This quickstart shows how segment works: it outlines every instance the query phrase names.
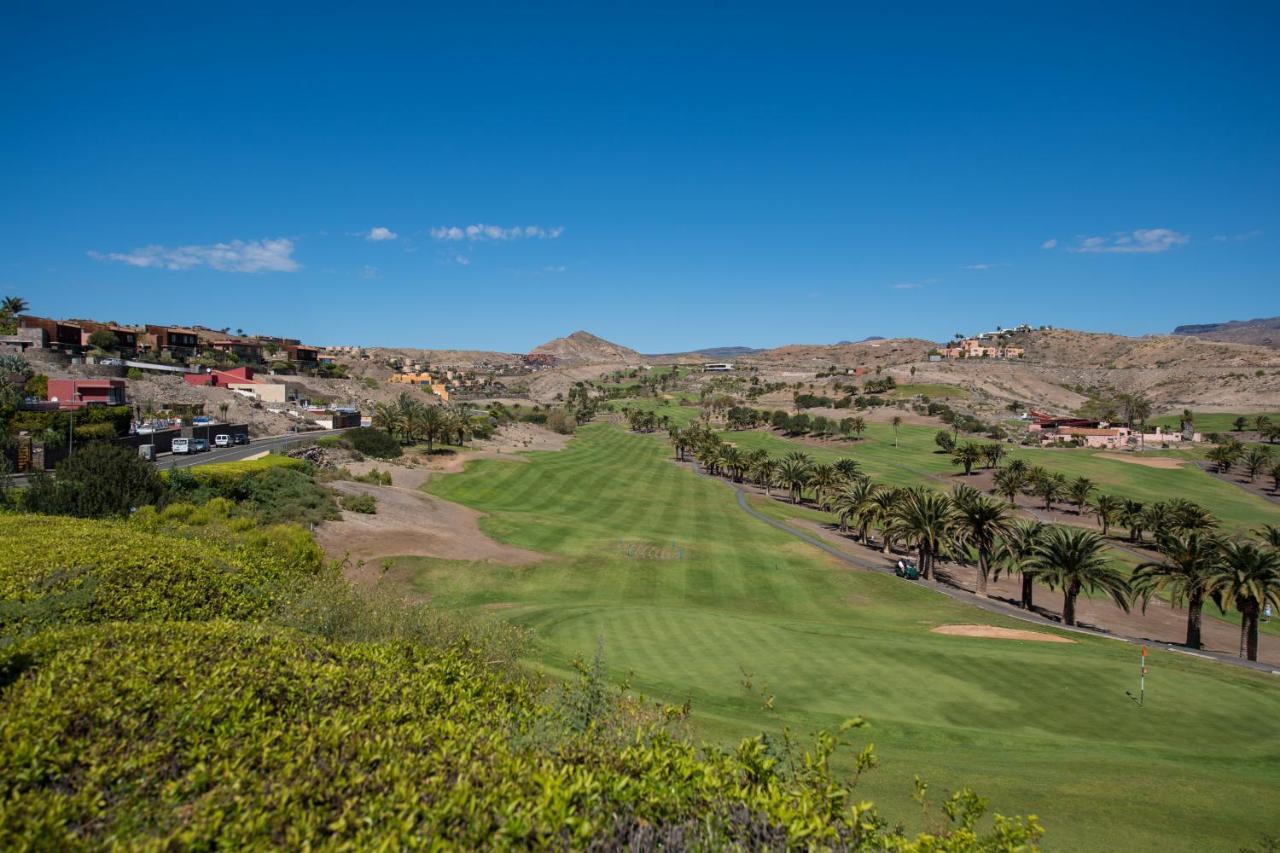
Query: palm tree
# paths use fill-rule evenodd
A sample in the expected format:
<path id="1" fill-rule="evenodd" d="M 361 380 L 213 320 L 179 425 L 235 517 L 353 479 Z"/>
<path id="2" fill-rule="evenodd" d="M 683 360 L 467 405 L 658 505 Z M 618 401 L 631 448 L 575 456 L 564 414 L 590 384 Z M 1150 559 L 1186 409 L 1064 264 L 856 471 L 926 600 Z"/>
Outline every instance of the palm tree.
<path id="1" fill-rule="evenodd" d="M 1036 547 L 1031 564 L 1036 572 L 1054 587 L 1061 586 L 1064 596 L 1062 619 L 1063 625 L 1076 626 L 1076 601 L 1081 591 L 1106 592 L 1125 613 L 1129 610 L 1129 587 L 1124 575 L 1106 558 L 1106 542 L 1096 533 L 1078 528 L 1063 526 L 1052 526 Z"/>
<path id="2" fill-rule="evenodd" d="M 219 411 L 221 422 L 225 423 L 228 410 L 229 410 L 230 406 L 229 402 L 225 401 L 219 402 L 217 407 Z"/>
<path id="3" fill-rule="evenodd" d="M 3 302 L 0 305 L 0 312 L 10 315 L 15 317 L 29 309 L 29 303 L 21 297 L 15 296 L 8 296 L 3 298 Z"/>
<path id="4" fill-rule="evenodd" d="M 771 491 L 778 469 L 778 462 L 767 455 L 754 463 L 752 470 L 755 481 L 765 489 L 767 496 L 771 496 Z"/>
<path id="5" fill-rule="evenodd" d="M 1221 611 L 1228 605 L 1232 606 L 1242 615 L 1240 656 L 1252 661 L 1257 661 L 1259 621 L 1261 609 L 1267 602 L 1280 609 L 1280 553 L 1262 548 L 1250 541 L 1231 541 L 1222 546 L 1220 562 L 1210 582 L 1210 594 Z"/>
<path id="6" fill-rule="evenodd" d="M 1243 466 L 1249 478 L 1250 484 L 1254 482 L 1258 474 L 1266 468 L 1271 461 L 1270 449 L 1256 445 L 1248 451 L 1243 460 Z"/>
<path id="7" fill-rule="evenodd" d="M 860 437 L 862 433 L 866 431 L 866 423 L 865 418 L 858 416 L 851 417 L 850 431 L 856 436 Z"/>
<path id="8" fill-rule="evenodd" d="M 1168 507 L 1171 529 L 1179 531 L 1204 530 L 1209 530 L 1218 526 L 1219 522 L 1208 510 L 1198 504 L 1184 498 L 1175 498 L 1168 502 Z"/>
<path id="9" fill-rule="evenodd" d="M 941 492 L 921 487 L 904 490 L 893 512 L 890 528 L 893 534 L 917 549 L 919 566 L 922 577 L 926 580 L 932 578 L 934 561 L 953 534 L 957 521 L 956 509 L 951 499 Z"/>
<path id="10" fill-rule="evenodd" d="M 894 415 L 891 422 L 894 432 L 894 448 L 898 447 L 898 438 L 899 428 L 903 421 L 902 417 L 899 415 Z"/>
<path id="11" fill-rule="evenodd" d="M 1273 549 L 1280 549 L 1280 525 L 1263 524 L 1265 525 L 1260 529 L 1253 532 L 1261 539 L 1264 545 Z"/>
<path id="12" fill-rule="evenodd" d="M 891 552 L 894 539 L 892 524 L 896 510 L 904 490 L 896 488 L 880 488 L 869 499 L 870 505 L 867 510 L 867 518 L 879 528 L 882 540 L 882 553 L 887 554 Z"/>
<path id="13" fill-rule="evenodd" d="M 1092 510 L 1102 529 L 1102 536 L 1107 536 L 1111 524 L 1121 517 L 1125 507 L 1125 501 L 1115 496 L 1107 494 L 1101 494 L 1093 501 Z"/>
<path id="14" fill-rule="evenodd" d="M 953 502 L 956 511 L 955 530 L 958 541 L 975 549 L 978 561 L 977 595 L 987 597 L 988 578 L 992 568 L 992 560 L 997 538 L 1006 535 L 1011 528 L 1013 521 L 1007 506 L 968 487 L 960 486 L 953 491 Z"/>
<path id="15" fill-rule="evenodd" d="M 1132 582 L 1135 593 L 1141 596 L 1144 612 L 1153 594 L 1169 590 L 1174 604 L 1186 607 L 1188 615 L 1185 645 L 1194 649 L 1201 648 L 1201 614 L 1218 561 L 1221 544 L 1215 537 L 1197 532 L 1165 537 L 1159 546 L 1163 560 L 1140 563 L 1133 573 Z"/>
<path id="16" fill-rule="evenodd" d="M 1238 444 L 1221 444 L 1212 448 L 1207 452 L 1206 457 L 1210 462 L 1214 463 L 1216 472 L 1222 474 L 1227 473 L 1238 457 L 1240 452 Z"/>
<path id="17" fill-rule="evenodd" d="M 982 454 L 985 460 L 987 468 L 995 468 L 1004 456 L 1006 452 L 1004 446 L 998 443 L 989 443 L 982 446 Z"/>
<path id="18" fill-rule="evenodd" d="M 730 445 L 725 447 L 721 453 L 720 460 L 721 464 L 726 470 L 732 482 L 739 482 L 746 466 L 746 459 L 740 450 L 736 446 Z"/>
<path id="19" fill-rule="evenodd" d="M 834 463 L 835 469 L 846 482 L 851 482 L 858 479 L 865 479 L 865 475 L 861 470 L 860 464 L 854 459 L 850 457 L 842 457 Z"/>
<path id="20" fill-rule="evenodd" d="M 1129 541 L 1134 542 L 1142 542 L 1142 533 L 1145 528 L 1145 508 L 1142 502 L 1130 499 L 1124 499 L 1118 520 L 1129 529 Z"/>
<path id="21" fill-rule="evenodd" d="M 969 476 L 974 465 L 978 463 L 982 457 L 982 450 L 978 445 L 972 442 L 967 442 L 955 448 L 952 458 L 952 464 L 962 465 L 964 469 L 964 475 Z"/>
<path id="22" fill-rule="evenodd" d="M 993 479 L 993 488 L 996 493 L 1006 498 L 1010 505 L 1014 505 L 1016 496 L 1026 484 L 1026 475 L 1024 469 L 1015 468 L 1011 464 L 998 470 Z"/>
<path id="23" fill-rule="evenodd" d="M 1054 502 L 1062 499 L 1066 491 L 1067 485 L 1065 477 L 1061 474 L 1046 472 L 1033 482 L 1033 493 L 1045 500 L 1045 511 L 1051 510 Z"/>
<path id="24" fill-rule="evenodd" d="M 810 472 L 808 484 L 813 490 L 815 495 L 815 500 L 821 509 L 828 509 L 829 499 L 832 493 L 843 483 L 844 479 L 833 465 L 825 464 L 814 465 Z"/>
<path id="25" fill-rule="evenodd" d="M 784 458 L 779 466 L 778 477 L 780 484 L 788 488 L 793 503 L 799 503 L 803 497 L 803 490 L 808 483 L 811 466 L 806 457 L 802 459 L 796 457 L 804 455 L 793 453 Z"/>
<path id="26" fill-rule="evenodd" d="M 403 420 L 400 409 L 394 405 L 390 405 L 386 403 L 376 403 L 374 408 L 370 424 L 375 428 L 384 430 L 393 437 L 400 437 L 403 427 Z"/>
<path id="27" fill-rule="evenodd" d="M 868 527 L 876 519 L 875 506 L 872 501 L 873 496 L 881 489 L 868 478 L 860 478 L 851 481 L 836 495 L 832 503 L 834 510 L 837 514 L 841 530 L 846 530 L 851 519 L 857 522 L 859 527 L 858 539 L 866 545 Z"/>
<path id="28" fill-rule="evenodd" d="M 1267 428 L 1270 424 L 1270 419 L 1268 415 L 1262 414 L 1256 416 L 1254 421 L 1255 429 L 1260 435 L 1266 432 Z"/>
<path id="29" fill-rule="evenodd" d="M 1015 523 L 1000 539 L 995 557 L 997 581 L 1001 568 L 1021 574 L 1021 607 L 1029 611 L 1033 609 L 1033 599 L 1035 570 L 1031 564 L 1035 551 L 1047 529 L 1045 524 L 1037 520 L 1023 520 Z"/>
<path id="30" fill-rule="evenodd" d="M 1076 507 L 1076 515 L 1083 515 L 1083 509 L 1089 498 L 1096 489 L 1092 481 L 1084 477 L 1078 477 L 1067 486 L 1067 497 Z"/>

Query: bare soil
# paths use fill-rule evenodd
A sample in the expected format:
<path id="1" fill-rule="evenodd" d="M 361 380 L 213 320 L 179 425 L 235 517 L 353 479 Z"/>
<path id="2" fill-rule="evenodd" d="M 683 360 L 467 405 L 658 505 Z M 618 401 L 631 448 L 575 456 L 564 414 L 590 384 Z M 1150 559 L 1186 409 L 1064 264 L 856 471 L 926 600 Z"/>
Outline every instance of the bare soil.
<path id="1" fill-rule="evenodd" d="M 959 624 L 955 625 L 944 625 L 933 628 L 931 632 L 945 635 L 980 638 L 1056 643 L 1075 644 L 1074 640 L 1067 638 L 1040 632 L 983 625 Z"/>

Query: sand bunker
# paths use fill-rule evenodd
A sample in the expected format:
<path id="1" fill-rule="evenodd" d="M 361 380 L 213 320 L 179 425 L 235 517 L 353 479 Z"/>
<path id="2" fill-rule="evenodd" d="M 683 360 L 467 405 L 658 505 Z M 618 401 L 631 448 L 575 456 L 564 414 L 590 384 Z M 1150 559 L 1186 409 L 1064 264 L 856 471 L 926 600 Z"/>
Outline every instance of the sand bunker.
<path id="1" fill-rule="evenodd" d="M 1168 457 L 1147 457 L 1130 454 L 1102 453 L 1098 456 L 1108 459 L 1159 469 L 1178 469 L 1184 465 L 1186 461 Z"/>
<path id="2" fill-rule="evenodd" d="M 1075 641 L 1068 638 L 1032 631 L 983 625 L 960 624 L 934 627 L 930 632 L 954 636 L 957 636 L 1056 643 L 1074 643 Z"/>
<path id="3" fill-rule="evenodd" d="M 485 561 L 516 565 L 526 565 L 540 561 L 544 557 L 536 552 L 498 543 L 480 531 L 478 521 L 482 514 L 474 510 L 436 498 L 419 491 L 397 486 L 388 487 L 343 481 L 331 484 L 333 489 L 342 494 L 369 494 L 377 499 L 377 513 L 367 515 L 344 511 L 341 520 L 326 522 L 316 532 L 316 540 L 331 558 L 349 557 L 352 562 L 398 556 L 420 556 L 454 560 Z"/>

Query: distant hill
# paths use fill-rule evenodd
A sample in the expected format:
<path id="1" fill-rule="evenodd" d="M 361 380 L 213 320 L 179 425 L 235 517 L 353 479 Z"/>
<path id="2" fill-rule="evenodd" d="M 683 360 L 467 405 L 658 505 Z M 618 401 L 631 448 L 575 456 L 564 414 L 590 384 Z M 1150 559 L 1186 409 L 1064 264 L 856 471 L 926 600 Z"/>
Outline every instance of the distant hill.
<path id="1" fill-rule="evenodd" d="M 670 358 L 695 355 L 714 359 L 738 357 L 755 353 L 760 351 L 759 349 L 745 346 L 721 346 L 668 353 L 654 354 L 645 354 L 649 358 Z"/>
<path id="2" fill-rule="evenodd" d="M 1240 321 L 1235 320 L 1217 323 L 1179 325 L 1173 331 L 1173 335 L 1186 336 L 1193 336 L 1205 339 L 1225 342 L 1250 344 L 1280 349 L 1280 317 L 1272 317 Z"/>
<path id="3" fill-rule="evenodd" d="M 634 350 L 611 342 L 585 331 L 576 331 L 568 336 L 551 340 L 531 350 L 530 355 L 552 355 L 558 364 L 573 365 L 583 364 L 626 363 L 636 364 L 644 361 L 644 356 Z"/>

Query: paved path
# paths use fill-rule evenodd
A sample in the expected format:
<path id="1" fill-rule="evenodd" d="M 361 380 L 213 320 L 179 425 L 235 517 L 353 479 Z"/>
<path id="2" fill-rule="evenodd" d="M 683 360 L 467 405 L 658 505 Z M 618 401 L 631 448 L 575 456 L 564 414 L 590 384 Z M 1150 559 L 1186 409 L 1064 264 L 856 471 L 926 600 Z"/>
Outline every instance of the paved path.
<path id="1" fill-rule="evenodd" d="M 1234 656 L 1207 651 L 1194 651 L 1183 647 L 1078 627 L 1069 627 L 997 600 L 979 597 L 965 590 L 934 581 L 902 581 L 906 583 L 915 583 L 958 602 L 990 612 L 1033 624 L 1127 643 L 1136 646 L 1147 645 L 1162 648 L 1168 651 L 1278 675 L 1280 671 L 1269 664 L 1247 661 Z M 883 562 L 847 552 L 817 537 L 794 528 L 755 509 L 747 500 L 747 491 L 738 484 L 714 476 L 714 479 L 728 483 L 735 490 L 739 506 L 752 517 L 778 530 L 807 543 L 848 564 L 863 569 L 893 575 L 892 569 Z M 695 461 L 691 467 L 697 474 L 709 477 Z"/>

